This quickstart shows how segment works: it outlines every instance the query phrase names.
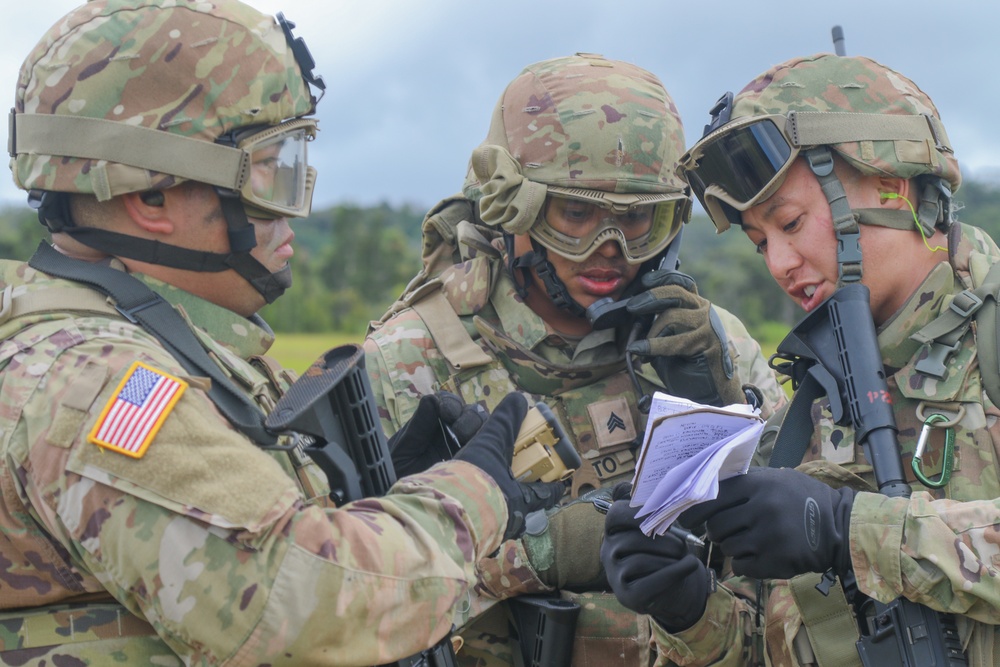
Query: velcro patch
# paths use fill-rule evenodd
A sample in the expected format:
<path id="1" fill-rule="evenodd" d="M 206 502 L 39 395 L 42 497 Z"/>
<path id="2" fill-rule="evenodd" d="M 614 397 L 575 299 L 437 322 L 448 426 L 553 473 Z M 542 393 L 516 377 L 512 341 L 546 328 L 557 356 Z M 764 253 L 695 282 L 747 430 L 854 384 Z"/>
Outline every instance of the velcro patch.
<path id="1" fill-rule="evenodd" d="M 633 418 L 627 402 L 623 396 L 615 399 L 600 402 L 588 405 L 588 410 L 599 448 L 603 449 L 631 442 L 636 439 L 636 430 Z"/>
<path id="2" fill-rule="evenodd" d="M 96 424 L 88 436 L 88 441 L 104 448 L 135 458 L 141 458 L 188 385 L 180 379 L 136 361 L 128 370 L 109 401 L 105 406 Z"/>

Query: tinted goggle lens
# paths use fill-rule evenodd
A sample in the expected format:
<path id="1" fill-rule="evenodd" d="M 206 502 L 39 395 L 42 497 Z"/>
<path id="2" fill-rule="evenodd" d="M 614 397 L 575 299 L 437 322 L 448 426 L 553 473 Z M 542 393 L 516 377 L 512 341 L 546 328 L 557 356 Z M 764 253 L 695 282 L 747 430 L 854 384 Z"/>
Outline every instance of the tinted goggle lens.
<path id="1" fill-rule="evenodd" d="M 536 223 L 529 232 L 536 240 L 551 251 L 574 261 L 582 261 L 608 240 L 617 241 L 627 261 L 633 264 L 642 262 L 652 258 L 665 249 L 687 217 L 690 201 L 685 197 L 648 204 L 637 204 L 626 207 L 614 207 L 595 202 L 551 195 Z"/>
<path id="2" fill-rule="evenodd" d="M 684 169 L 693 192 L 707 209 L 704 194 L 707 188 L 714 185 L 728 195 L 723 199 L 732 205 L 742 208 L 752 202 L 774 182 L 784 171 L 798 152 L 789 142 L 780 128 L 770 119 L 763 119 L 722 133 L 694 149 L 700 153 L 696 165 Z"/>

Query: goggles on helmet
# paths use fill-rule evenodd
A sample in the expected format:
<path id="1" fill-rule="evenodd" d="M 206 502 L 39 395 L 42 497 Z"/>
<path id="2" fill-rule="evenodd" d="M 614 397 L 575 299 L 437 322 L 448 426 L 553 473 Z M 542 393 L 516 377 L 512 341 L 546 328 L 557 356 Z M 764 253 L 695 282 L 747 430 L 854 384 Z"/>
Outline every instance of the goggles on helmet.
<path id="1" fill-rule="evenodd" d="M 296 119 L 273 126 L 241 129 L 219 139 L 219 143 L 231 145 L 244 154 L 244 178 L 238 193 L 250 218 L 273 219 L 286 216 L 301 217 L 308 215 L 317 171 L 308 165 L 307 144 L 315 137 L 316 121 L 312 119 Z"/>
<path id="2" fill-rule="evenodd" d="M 744 117 L 727 123 L 703 137 L 679 160 L 677 172 L 690 186 L 692 191 L 722 232 L 731 224 L 741 225 L 741 213 L 766 200 L 780 187 L 789 167 L 805 147 L 864 141 L 908 141 L 931 142 L 944 151 L 946 140 L 940 121 L 929 114 L 915 115 L 872 114 L 841 112 L 790 112 L 786 116 L 781 114 Z"/>
<path id="3" fill-rule="evenodd" d="M 573 189 L 548 186 L 547 200 L 534 224 L 529 231 L 529 235 L 550 251 L 573 261 L 583 261 L 608 240 L 617 241 L 628 264 L 638 264 L 653 258 L 663 251 L 675 237 L 690 212 L 690 200 L 685 193 L 655 194 L 624 194 L 582 189 Z"/>
<path id="4" fill-rule="evenodd" d="M 693 192 L 713 220 L 727 219 L 731 224 L 740 225 L 740 213 L 766 199 L 780 186 L 789 167 L 800 152 L 800 147 L 793 142 L 786 132 L 786 117 L 778 115 L 743 118 L 730 123 L 704 137 L 680 159 L 678 170 L 688 182 Z"/>

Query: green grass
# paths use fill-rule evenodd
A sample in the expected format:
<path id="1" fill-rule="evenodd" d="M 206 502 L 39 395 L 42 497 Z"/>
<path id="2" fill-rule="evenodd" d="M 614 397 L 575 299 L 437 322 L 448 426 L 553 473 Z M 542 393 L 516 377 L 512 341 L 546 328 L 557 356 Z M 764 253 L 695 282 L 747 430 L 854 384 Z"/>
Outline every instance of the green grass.
<path id="1" fill-rule="evenodd" d="M 348 343 L 362 344 L 363 336 L 352 333 L 307 334 L 293 333 L 278 333 L 274 344 L 269 351 L 269 355 L 275 358 L 282 366 L 294 370 L 300 374 L 327 350 Z"/>

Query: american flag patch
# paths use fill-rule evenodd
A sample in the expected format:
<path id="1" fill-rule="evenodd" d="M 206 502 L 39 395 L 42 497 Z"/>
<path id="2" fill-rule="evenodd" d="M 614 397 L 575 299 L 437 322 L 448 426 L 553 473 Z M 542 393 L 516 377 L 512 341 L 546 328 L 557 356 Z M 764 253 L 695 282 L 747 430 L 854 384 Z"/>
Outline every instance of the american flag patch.
<path id="1" fill-rule="evenodd" d="M 105 448 L 136 458 L 141 458 L 161 426 L 188 385 L 183 381 L 137 361 L 131 366 L 114 393 L 88 437 L 88 441 Z"/>

